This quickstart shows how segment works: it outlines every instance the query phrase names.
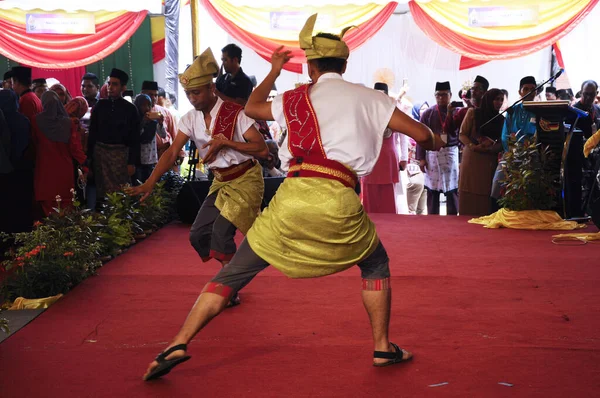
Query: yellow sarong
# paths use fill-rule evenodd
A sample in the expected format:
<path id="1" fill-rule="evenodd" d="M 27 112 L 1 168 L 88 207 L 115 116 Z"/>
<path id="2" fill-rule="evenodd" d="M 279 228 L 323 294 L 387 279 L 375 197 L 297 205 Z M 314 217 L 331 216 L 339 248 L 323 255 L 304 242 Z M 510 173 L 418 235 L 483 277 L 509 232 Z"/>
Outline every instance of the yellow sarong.
<path id="1" fill-rule="evenodd" d="M 218 192 L 217 198 L 214 205 L 219 209 L 221 215 L 229 221 L 245 235 L 253 224 L 259 213 L 264 190 L 264 180 L 262 174 L 262 166 L 257 162 L 252 168 L 247 171 L 241 176 L 231 181 L 221 182 L 214 178 L 208 195 Z"/>
<path id="2" fill-rule="evenodd" d="M 500 228 L 502 227 L 515 229 L 536 230 L 572 230 L 586 227 L 574 221 L 565 221 L 554 211 L 531 210 L 523 211 L 513 211 L 506 209 L 501 209 L 490 215 L 472 219 L 467 222 L 482 225 L 486 228 Z"/>
<path id="3" fill-rule="evenodd" d="M 337 181 L 321 178 L 306 178 L 298 177 L 285 180 L 268 206 L 257 219 L 247 235 L 248 242 L 255 253 L 287 276 L 293 278 L 306 278 L 323 276 L 345 270 L 363 260 L 375 250 L 379 242 L 374 225 L 365 212 L 356 193 L 351 189 Z"/>

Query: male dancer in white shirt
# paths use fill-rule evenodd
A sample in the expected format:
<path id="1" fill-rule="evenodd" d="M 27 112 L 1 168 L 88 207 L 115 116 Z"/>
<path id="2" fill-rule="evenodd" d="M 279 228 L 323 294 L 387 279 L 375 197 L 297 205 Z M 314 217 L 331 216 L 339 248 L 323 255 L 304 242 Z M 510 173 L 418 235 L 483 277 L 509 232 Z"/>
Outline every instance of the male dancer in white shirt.
<path id="1" fill-rule="evenodd" d="M 190 242 L 204 262 L 213 258 L 226 265 L 237 251 L 234 237 L 237 228 L 245 235 L 259 213 L 264 187 L 261 165 L 253 158 L 267 158 L 268 149 L 262 136 L 254 126 L 254 120 L 246 116 L 241 105 L 223 101 L 216 96 L 213 78 L 219 68 L 210 48 L 196 58 L 194 62 L 179 78 L 189 100 L 195 108 L 183 116 L 179 124 L 179 131 L 173 144 L 161 157 L 152 174 L 143 185 L 129 189 L 128 194 L 133 195 L 142 194 L 144 200 L 164 173 L 170 170 L 181 150 L 190 138 L 194 141 L 205 166 L 212 170 L 215 178 L 191 228 L 190 235 Z M 240 304 L 237 295 L 232 297 L 231 305 Z"/>
<path id="2" fill-rule="evenodd" d="M 274 120 L 288 127 L 288 133 L 279 152 L 283 168 L 289 172 L 269 205 L 257 219 L 234 257 L 204 289 L 181 329 L 172 342 L 148 367 L 143 379 L 148 380 L 165 375 L 176 365 L 189 359 L 186 346 L 199 331 L 224 309 L 231 296 L 244 287 L 258 273 L 270 264 L 290 277 L 316 277 L 342 271 L 358 263 L 362 273 L 363 301 L 371 322 L 375 350 L 373 362 L 374 366 L 384 366 L 406 361 L 412 358 L 412 354 L 388 341 L 391 295 L 387 254 L 376 233 L 374 225 L 364 211 L 354 190 L 358 177 L 369 174 L 377 160 L 386 128 L 405 133 L 429 149 L 439 149 L 444 145 L 429 129 L 398 110 L 394 99 L 372 89 L 346 82 L 342 78 L 350 50 L 341 39 L 347 28 L 338 36 L 327 34 L 312 35 L 316 13 L 307 22 L 300 35 L 300 44 L 307 56 L 309 74 L 314 84 L 299 87 L 274 98 L 272 103 L 267 101 L 269 93 L 286 62 L 290 60 L 289 53 L 278 49 L 272 56 L 272 70 L 251 96 L 246 106 L 248 115 L 260 120 Z"/>

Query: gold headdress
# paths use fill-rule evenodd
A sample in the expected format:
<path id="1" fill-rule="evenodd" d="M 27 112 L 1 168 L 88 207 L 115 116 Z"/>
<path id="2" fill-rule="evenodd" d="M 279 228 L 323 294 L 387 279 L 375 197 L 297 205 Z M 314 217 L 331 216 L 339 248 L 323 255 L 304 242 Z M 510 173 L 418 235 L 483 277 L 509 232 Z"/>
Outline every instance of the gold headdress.
<path id="1" fill-rule="evenodd" d="M 207 48 L 200 56 L 196 57 L 193 63 L 181 74 L 179 74 L 179 81 L 185 90 L 193 89 L 207 84 L 212 83 L 213 79 L 217 74 L 219 70 L 218 64 L 210 48 Z"/>
<path id="2" fill-rule="evenodd" d="M 300 48 L 304 50 L 307 59 L 310 60 L 325 58 L 335 58 L 348 59 L 349 55 L 349 49 L 347 45 L 343 40 L 345 33 L 354 26 L 344 28 L 340 34 L 340 41 L 322 37 L 313 36 L 313 32 L 317 17 L 318 14 L 314 14 L 309 17 L 299 35 L 299 40 Z"/>

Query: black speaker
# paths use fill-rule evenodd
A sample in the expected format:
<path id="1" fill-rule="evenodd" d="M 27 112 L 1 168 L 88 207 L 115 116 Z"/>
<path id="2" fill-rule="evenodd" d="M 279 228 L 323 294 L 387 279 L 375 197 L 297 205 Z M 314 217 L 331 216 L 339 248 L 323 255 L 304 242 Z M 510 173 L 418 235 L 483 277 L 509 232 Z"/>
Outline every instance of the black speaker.
<path id="1" fill-rule="evenodd" d="M 261 207 L 261 210 L 267 207 L 269 203 L 274 196 L 279 187 L 284 181 L 285 177 L 265 177 L 264 180 L 264 188 L 263 199 Z"/>
<path id="2" fill-rule="evenodd" d="M 177 198 L 177 211 L 181 222 L 188 224 L 193 223 L 200 208 L 209 191 L 211 185 L 211 181 L 192 181 L 184 184 Z M 280 186 L 286 177 L 268 177 L 264 179 L 264 187 L 263 200 L 261 205 L 261 209 L 266 208 Z"/>
<path id="3" fill-rule="evenodd" d="M 210 189 L 211 181 L 191 181 L 184 184 L 177 197 L 176 206 L 177 204 L 177 212 L 182 223 L 191 224 L 193 223 L 200 208 Z"/>

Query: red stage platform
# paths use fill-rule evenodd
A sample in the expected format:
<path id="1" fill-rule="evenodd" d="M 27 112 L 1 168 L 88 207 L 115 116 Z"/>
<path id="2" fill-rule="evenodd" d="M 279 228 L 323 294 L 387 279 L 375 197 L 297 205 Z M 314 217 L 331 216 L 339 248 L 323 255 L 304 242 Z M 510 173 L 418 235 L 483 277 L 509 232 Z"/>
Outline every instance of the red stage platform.
<path id="1" fill-rule="evenodd" d="M 460 217 L 377 215 L 373 217 L 391 260 L 393 295 L 391 340 L 414 353 L 414 362 L 383 368 L 371 367 L 372 345 L 368 320 L 360 298 L 361 285 L 358 269 L 316 280 L 289 280 L 272 268 L 263 272 L 241 293 L 242 305 L 226 311 L 197 336 L 189 348 L 191 359 L 163 379 L 147 384 L 140 379 L 148 364 L 175 334 L 205 283 L 219 270 L 217 262 L 202 264 L 188 242 L 188 226 L 176 224 L 168 226 L 102 268 L 98 276 L 87 280 L 30 324 L 0 345 L 0 397 L 37 397 L 381 397 L 486 397 L 507 396 L 530 397 L 594 397 L 600 384 L 600 336 L 599 243 L 568 247 L 551 244 L 552 231 L 487 230 Z"/>

